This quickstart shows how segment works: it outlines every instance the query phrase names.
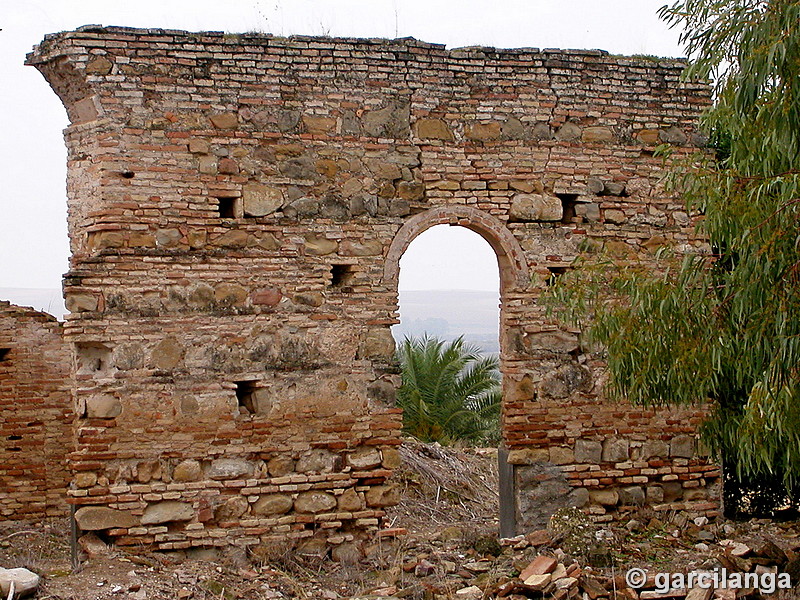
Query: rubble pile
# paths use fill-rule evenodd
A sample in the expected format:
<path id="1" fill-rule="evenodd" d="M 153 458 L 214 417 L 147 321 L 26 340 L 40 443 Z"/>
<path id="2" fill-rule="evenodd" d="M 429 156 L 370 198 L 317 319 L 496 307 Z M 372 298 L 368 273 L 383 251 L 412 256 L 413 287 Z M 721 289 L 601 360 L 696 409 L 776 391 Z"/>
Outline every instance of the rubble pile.
<path id="1" fill-rule="evenodd" d="M 704 517 L 689 518 L 685 513 L 676 513 L 666 525 L 653 518 L 645 525 L 634 519 L 618 530 L 585 527 L 585 521 L 578 521 L 579 536 L 554 522 L 564 515 L 556 515 L 547 529 L 500 541 L 499 548 L 491 549 L 483 537 L 470 543 L 468 534 L 455 541 L 453 528 L 444 531 L 437 539 L 424 542 L 408 541 L 401 568 L 390 585 L 382 585 L 357 598 L 361 600 L 415 598 L 438 600 L 538 599 L 571 600 L 747 600 L 796 598 L 798 591 L 790 585 L 800 583 L 800 536 L 796 525 L 779 525 L 755 521 L 745 524 L 713 523 Z M 564 552 L 564 542 L 582 556 L 578 557 Z M 596 540 L 580 549 L 575 540 Z"/>

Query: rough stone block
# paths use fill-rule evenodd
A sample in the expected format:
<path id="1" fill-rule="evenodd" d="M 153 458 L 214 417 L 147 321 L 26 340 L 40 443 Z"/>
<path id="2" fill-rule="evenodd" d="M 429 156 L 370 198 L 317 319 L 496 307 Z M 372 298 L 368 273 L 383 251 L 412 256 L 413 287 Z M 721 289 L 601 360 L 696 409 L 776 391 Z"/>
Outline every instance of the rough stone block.
<path id="1" fill-rule="evenodd" d="M 585 464 L 599 464 L 602 460 L 602 445 L 600 441 L 579 439 L 575 443 L 574 454 L 575 458 L 575 462 Z"/>
<path id="2" fill-rule="evenodd" d="M 306 513 L 317 514 L 332 511 L 337 505 L 336 498 L 331 494 L 320 491 L 311 491 L 300 493 L 294 503 L 295 510 L 300 513 Z"/>
<path id="3" fill-rule="evenodd" d="M 560 367 L 556 370 L 545 375 L 539 385 L 539 392 L 543 397 L 558 398 L 566 398 L 579 391 L 590 391 L 592 384 L 591 373 L 584 367 L 575 363 L 571 363 Z"/>
<path id="4" fill-rule="evenodd" d="M 14 595 L 7 598 L 20 598 L 34 594 L 38 589 L 40 582 L 40 576 L 25 568 L 11 568 L 13 569 L 0 568 L 0 590 L 5 598 L 9 594 L 13 582 L 14 590 Z"/>
<path id="5" fill-rule="evenodd" d="M 585 488 L 574 488 L 569 495 L 569 499 L 568 506 L 572 507 L 581 508 L 589 504 L 590 500 L 590 496 L 589 491 Z"/>
<path id="6" fill-rule="evenodd" d="M 545 331 L 526 335 L 524 339 L 529 349 L 534 350 L 546 350 L 559 353 L 569 353 L 579 348 L 579 340 L 577 335 L 563 331 Z"/>
<path id="7" fill-rule="evenodd" d="M 74 483 L 77 488 L 88 488 L 94 486 L 97 482 L 97 474 L 92 472 L 80 472 L 76 473 L 73 479 Z"/>
<path id="8" fill-rule="evenodd" d="M 619 502 L 619 493 L 613 489 L 598 489 L 596 490 L 590 490 L 589 494 L 591 502 L 605 506 L 616 506 Z"/>
<path id="9" fill-rule="evenodd" d="M 527 374 L 517 381 L 512 380 L 506 384 L 506 390 L 504 390 L 504 395 L 508 401 L 514 402 L 527 401 L 531 400 L 534 398 L 536 391 L 536 387 L 532 378 Z"/>
<path id="10" fill-rule="evenodd" d="M 614 135 L 612 130 L 608 127 L 594 126 L 592 127 L 586 127 L 583 131 L 581 137 L 582 141 L 589 143 L 608 143 L 614 141 Z"/>
<path id="11" fill-rule="evenodd" d="M 571 122 L 566 122 L 555 132 L 555 138 L 560 141 L 566 141 L 571 142 L 580 139 L 581 135 L 581 128 L 577 125 Z"/>
<path id="12" fill-rule="evenodd" d="M 212 114 L 209 118 L 213 126 L 218 129 L 234 129 L 238 127 L 238 114 L 231 112 L 224 113 Z"/>
<path id="13" fill-rule="evenodd" d="M 334 547 L 331 551 L 331 557 L 333 561 L 344 564 L 353 565 L 358 563 L 364 555 L 358 545 L 352 542 L 345 542 Z"/>
<path id="14" fill-rule="evenodd" d="M 331 453 L 325 450 L 314 450 L 298 458 L 295 469 L 299 473 L 306 473 L 310 472 L 319 473 L 328 473 L 333 471 L 335 460 L 335 456 Z"/>
<path id="15" fill-rule="evenodd" d="M 272 515 L 284 514 L 290 511 L 294 505 L 294 501 L 291 496 L 283 494 L 270 494 L 261 497 L 255 502 L 252 508 L 252 512 L 257 515 L 267 516 Z"/>
<path id="16" fill-rule="evenodd" d="M 623 487 L 619 491 L 619 502 L 624 505 L 642 505 L 645 501 L 645 492 L 641 487 L 637 486 Z"/>
<path id="17" fill-rule="evenodd" d="M 252 463 L 244 459 L 230 458 L 220 458 L 212 461 L 206 473 L 210 479 L 219 480 L 236 479 L 245 476 L 251 476 L 254 471 L 254 467 Z"/>
<path id="18" fill-rule="evenodd" d="M 621 438 L 613 438 L 608 438 L 603 442 L 602 461 L 615 463 L 629 461 L 629 444 L 628 440 Z"/>
<path id="19" fill-rule="evenodd" d="M 682 498 L 683 494 L 683 488 L 680 482 L 676 481 L 667 481 L 661 484 L 663 491 L 663 498 L 664 502 L 669 503 L 674 502 Z"/>
<path id="20" fill-rule="evenodd" d="M 527 448 L 523 449 L 516 449 L 509 451 L 507 459 L 508 464 L 519 465 L 528 465 L 540 462 L 547 462 L 550 458 L 550 451 L 546 448 Z"/>
<path id="21" fill-rule="evenodd" d="M 389 360 L 393 359 L 395 352 L 395 341 L 389 328 L 379 328 L 377 329 L 371 329 L 367 332 L 361 345 L 360 354 L 363 358 Z"/>
<path id="22" fill-rule="evenodd" d="M 218 162 L 218 172 L 221 174 L 235 174 L 239 173 L 239 168 L 238 164 L 235 160 L 228 158 L 221 158 Z"/>
<path id="23" fill-rule="evenodd" d="M 255 305 L 259 305 L 271 307 L 277 306 L 283 296 L 281 292 L 274 288 L 265 288 L 251 293 L 251 302 Z"/>
<path id="24" fill-rule="evenodd" d="M 215 288 L 215 300 L 219 303 L 233 305 L 241 305 L 245 303 L 249 294 L 248 290 L 237 284 L 229 283 L 219 283 Z"/>
<path id="25" fill-rule="evenodd" d="M 621 224 L 626 222 L 627 218 L 624 212 L 620 210 L 612 209 L 608 209 L 603 212 L 603 217 L 605 222 L 615 224 Z"/>
<path id="26" fill-rule="evenodd" d="M 497 122 L 490 122 L 486 123 L 477 123 L 465 126 L 465 136 L 470 140 L 483 142 L 499 140 L 502 132 L 501 127 L 501 123 Z"/>
<path id="27" fill-rule="evenodd" d="M 325 301 L 325 297 L 319 292 L 303 292 L 295 294 L 292 298 L 293 302 L 298 305 L 310 306 L 316 308 L 322 306 Z"/>
<path id="28" fill-rule="evenodd" d="M 554 137 L 553 132 L 551 128 L 548 124 L 544 123 L 538 123 L 533 126 L 531 133 L 531 138 L 536 141 L 549 140 Z"/>
<path id="29" fill-rule="evenodd" d="M 99 304 L 97 296 L 91 294 L 77 293 L 68 293 L 65 300 L 67 311 L 75 313 L 97 311 Z"/>
<path id="30" fill-rule="evenodd" d="M 280 209 L 284 202 L 284 198 L 282 190 L 277 187 L 269 185 L 254 183 L 249 183 L 242 188 L 242 205 L 245 216 L 256 217 L 260 217 L 268 215 Z"/>
<path id="31" fill-rule="evenodd" d="M 385 485 L 380 485 L 372 487 L 366 492 L 366 500 L 367 506 L 375 508 L 382 508 L 396 505 L 400 500 L 400 489 L 392 483 Z"/>
<path id="32" fill-rule="evenodd" d="M 184 349 L 177 339 L 171 337 L 163 340 L 154 347 L 151 354 L 151 361 L 156 368 L 164 370 L 172 370 L 182 361 L 183 357 Z"/>
<path id="33" fill-rule="evenodd" d="M 527 134 L 527 129 L 523 123 L 516 117 L 509 117 L 506 121 L 501 124 L 501 135 L 503 139 L 524 139 Z"/>
<path id="34" fill-rule="evenodd" d="M 563 217 L 563 206 L 561 201 L 558 197 L 539 194 L 517 194 L 512 201 L 509 217 L 511 221 L 525 222 L 526 221 L 560 221 Z"/>
<path id="35" fill-rule="evenodd" d="M 357 512 L 364 509 L 364 500 L 360 494 L 351 488 L 344 491 L 338 498 L 338 510 L 342 512 Z"/>
<path id="36" fill-rule="evenodd" d="M 358 257 L 371 256 L 378 256 L 383 254 L 383 244 L 378 240 L 371 240 L 362 242 L 344 241 L 339 246 L 341 256 L 354 256 Z"/>
<path id="37" fill-rule="evenodd" d="M 649 146 L 656 145 L 660 143 L 660 138 L 658 130 L 650 129 L 645 129 L 639 131 L 635 136 L 636 139 L 643 144 Z"/>
<path id="38" fill-rule="evenodd" d="M 454 141 L 453 133 L 444 121 L 440 119 L 433 119 L 427 118 L 425 119 L 420 119 L 415 123 L 416 135 L 422 139 L 437 139 L 447 141 Z"/>
<path id="39" fill-rule="evenodd" d="M 575 212 L 576 216 L 580 217 L 589 222 L 596 222 L 600 220 L 601 216 L 599 205 L 595 203 L 580 203 L 575 205 Z"/>
<path id="40" fill-rule="evenodd" d="M 336 119 L 331 117 L 308 115 L 302 115 L 302 121 L 306 131 L 312 134 L 327 134 L 333 132 L 336 127 Z"/>
<path id="41" fill-rule="evenodd" d="M 294 471 L 295 462 L 291 457 L 285 456 L 277 456 L 269 460 L 267 466 L 269 474 L 273 477 L 282 477 Z"/>
<path id="42" fill-rule="evenodd" d="M 575 459 L 572 449 L 558 446 L 549 447 L 549 461 L 558 465 L 564 465 L 573 463 Z"/>
<path id="43" fill-rule="evenodd" d="M 148 233 L 131 233 L 128 237 L 128 246 L 132 248 L 151 248 L 156 247 L 157 243 L 156 237 L 152 234 Z"/>
<path id="44" fill-rule="evenodd" d="M 271 251 L 280 249 L 282 244 L 275 236 L 267 232 L 260 232 L 256 234 L 248 237 L 248 241 L 247 245 L 250 247 L 255 247 Z"/>
<path id="45" fill-rule="evenodd" d="M 191 138 L 188 143 L 188 148 L 191 153 L 196 154 L 210 154 L 210 145 L 208 141 L 204 139 L 200 138 Z"/>
<path id="46" fill-rule="evenodd" d="M 402 199 L 410 201 L 416 201 L 423 200 L 425 195 L 425 187 L 423 183 L 414 181 L 408 182 L 404 181 L 399 183 L 397 186 L 397 194 Z"/>
<path id="47" fill-rule="evenodd" d="M 381 452 L 374 448 L 362 448 L 350 453 L 347 457 L 347 464 L 355 470 L 366 470 L 376 468 L 381 465 L 382 461 Z"/>
<path id="48" fill-rule="evenodd" d="M 650 439 L 652 440 L 645 440 L 642 444 L 640 452 L 640 458 L 643 460 L 648 460 L 654 458 L 665 458 L 669 456 L 670 449 L 668 444 L 661 440 Z"/>
<path id="49" fill-rule="evenodd" d="M 238 248 L 242 248 L 246 246 L 248 242 L 248 235 L 246 231 L 238 229 L 233 229 L 216 237 L 211 240 L 212 245 L 221 247 Z"/>
<path id="50" fill-rule="evenodd" d="M 215 520 L 218 522 L 223 522 L 232 521 L 238 519 L 248 511 L 249 504 L 246 498 L 242 496 L 235 496 L 227 500 L 215 510 Z"/>
<path id="51" fill-rule="evenodd" d="M 122 414 L 122 405 L 119 399 L 109 394 L 96 394 L 89 396 L 86 400 L 86 416 L 89 418 L 108 419 L 117 417 Z"/>
<path id="52" fill-rule="evenodd" d="M 337 251 L 339 245 L 338 241 L 318 236 L 306 236 L 304 247 L 306 254 L 317 256 L 322 256 L 331 254 Z"/>
<path id="53" fill-rule="evenodd" d="M 94 506 L 85 506 L 78 509 L 75 514 L 75 518 L 79 528 L 84 531 L 93 531 L 122 528 L 123 529 L 138 526 L 140 522 L 138 518 L 126 511 L 122 511 L 106 507 Z"/>
<path id="54" fill-rule="evenodd" d="M 106 75 L 110 73 L 114 64 L 106 58 L 101 56 L 89 61 L 86 66 L 86 73 L 92 75 Z"/>
<path id="55" fill-rule="evenodd" d="M 141 525 L 151 525 L 171 522 L 188 521 L 193 519 L 195 515 L 195 511 L 191 504 L 177 501 L 165 501 L 152 504 L 147 506 L 141 518 Z"/>
<path id="56" fill-rule="evenodd" d="M 199 481 L 202 477 L 202 469 L 200 463 L 195 460 L 189 459 L 181 462 L 174 468 L 172 477 L 174 481 L 180 482 Z"/>
<path id="57" fill-rule="evenodd" d="M 670 457 L 687 458 L 692 458 L 694 455 L 694 437 L 687 435 L 679 435 L 670 440 Z"/>
<path id="58" fill-rule="evenodd" d="M 659 138 L 662 142 L 674 145 L 683 146 L 687 144 L 687 136 L 682 130 L 675 126 L 659 131 Z"/>
<path id="59" fill-rule="evenodd" d="M 217 175 L 217 161 L 216 157 L 212 156 L 203 155 L 198 158 L 198 171 L 203 174 L 210 175 Z"/>
<path id="60" fill-rule="evenodd" d="M 159 247 L 172 248 L 179 246 L 183 235 L 179 229 L 173 228 L 168 228 L 166 229 L 158 229 L 155 236 L 156 240 L 156 243 Z"/>
<path id="61" fill-rule="evenodd" d="M 646 488 L 646 499 L 648 503 L 653 504 L 659 504 L 664 502 L 664 489 L 659 485 L 651 485 Z"/>

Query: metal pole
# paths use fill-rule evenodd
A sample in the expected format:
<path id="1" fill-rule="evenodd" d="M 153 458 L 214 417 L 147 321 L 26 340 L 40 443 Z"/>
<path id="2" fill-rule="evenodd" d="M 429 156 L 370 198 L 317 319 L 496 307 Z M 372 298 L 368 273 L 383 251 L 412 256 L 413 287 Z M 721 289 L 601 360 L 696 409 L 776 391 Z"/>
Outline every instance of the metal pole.
<path id="1" fill-rule="evenodd" d="M 77 541 L 78 535 L 78 529 L 75 517 L 76 509 L 76 505 L 72 504 L 70 506 L 70 548 L 72 571 L 77 572 L 80 566 L 78 551 L 78 545 Z"/>

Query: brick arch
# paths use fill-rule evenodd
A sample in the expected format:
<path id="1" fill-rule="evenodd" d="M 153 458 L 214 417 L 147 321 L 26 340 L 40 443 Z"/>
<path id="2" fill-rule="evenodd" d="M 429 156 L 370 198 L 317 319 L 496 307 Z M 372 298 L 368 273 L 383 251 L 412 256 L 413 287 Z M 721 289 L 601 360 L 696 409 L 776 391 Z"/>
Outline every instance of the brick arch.
<path id="1" fill-rule="evenodd" d="M 410 244 L 417 236 L 433 226 L 444 224 L 464 227 L 481 235 L 492 247 L 497 257 L 500 275 L 501 293 L 515 287 L 526 288 L 529 282 L 528 266 L 519 243 L 503 222 L 490 214 L 470 206 L 445 206 L 431 209 L 416 215 L 407 220 L 393 239 L 386 257 L 383 280 L 385 285 L 396 288 L 398 283 L 400 259 Z"/>

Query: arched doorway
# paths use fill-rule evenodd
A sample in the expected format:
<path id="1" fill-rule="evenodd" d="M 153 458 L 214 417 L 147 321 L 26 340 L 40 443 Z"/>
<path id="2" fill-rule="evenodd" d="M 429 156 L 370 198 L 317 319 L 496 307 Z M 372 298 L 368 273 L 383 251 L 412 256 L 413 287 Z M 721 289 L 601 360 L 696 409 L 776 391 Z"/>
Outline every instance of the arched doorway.
<path id="1" fill-rule="evenodd" d="M 399 295 L 400 323 L 391 329 L 398 345 L 407 337 L 420 338 L 425 335 L 449 342 L 461 336 L 467 346 L 478 348 L 483 356 L 499 357 L 499 271 L 495 252 L 481 235 L 461 226 L 435 225 L 414 238 L 400 260 Z"/>
<path id="2" fill-rule="evenodd" d="M 384 267 L 383 284 L 399 297 L 398 289 L 401 258 L 413 240 L 422 233 L 435 226 L 445 224 L 464 227 L 478 233 L 493 249 L 498 262 L 500 291 L 500 321 L 499 334 L 500 368 L 501 374 L 505 373 L 509 351 L 509 327 L 507 309 L 509 299 L 517 292 L 524 290 L 530 281 L 527 263 L 519 243 L 503 222 L 490 214 L 470 206 L 450 206 L 434 208 L 416 215 L 407 220 L 397 233 L 390 246 Z M 515 528 L 515 506 L 513 474 L 507 462 L 505 449 L 501 446 L 499 456 L 500 498 L 500 535 L 512 535 Z M 504 398 L 507 387 L 507 378 L 503 377 Z"/>

